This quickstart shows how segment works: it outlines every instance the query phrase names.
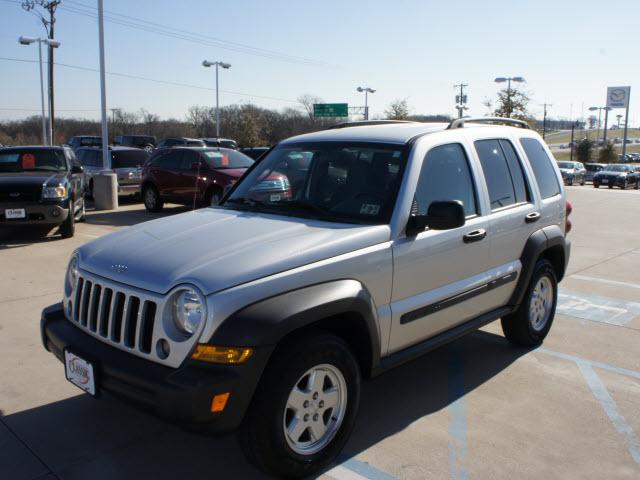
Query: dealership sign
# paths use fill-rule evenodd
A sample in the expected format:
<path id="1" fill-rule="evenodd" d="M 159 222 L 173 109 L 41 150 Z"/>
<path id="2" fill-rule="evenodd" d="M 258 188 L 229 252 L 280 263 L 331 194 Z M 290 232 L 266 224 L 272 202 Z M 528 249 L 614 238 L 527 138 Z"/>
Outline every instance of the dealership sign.
<path id="1" fill-rule="evenodd" d="M 608 87 L 607 92 L 607 107 L 615 109 L 618 108 L 627 108 L 629 103 L 630 86 L 624 86 L 622 87 Z"/>

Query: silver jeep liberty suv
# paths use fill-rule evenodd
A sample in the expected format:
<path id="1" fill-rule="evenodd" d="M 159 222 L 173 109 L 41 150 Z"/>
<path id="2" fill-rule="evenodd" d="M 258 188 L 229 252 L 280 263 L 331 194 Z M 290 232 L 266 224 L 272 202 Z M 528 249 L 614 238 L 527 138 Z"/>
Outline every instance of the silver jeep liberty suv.
<path id="1" fill-rule="evenodd" d="M 80 247 L 68 263 L 63 301 L 44 310 L 41 323 L 43 345 L 64 363 L 66 378 L 94 396 L 108 391 L 180 424 L 210 432 L 237 430 L 244 453 L 256 466 L 279 477 L 304 477 L 325 468 L 336 458 L 352 431 L 358 410 L 361 382 L 500 318 L 506 339 L 519 346 L 539 345 L 551 329 L 557 301 L 557 283 L 563 278 L 569 255 L 570 206 L 566 200 L 561 175 L 544 141 L 522 121 L 488 118 L 455 120 L 450 124 L 394 123 L 347 125 L 283 140 L 247 171 L 218 205 L 144 223 L 105 236 Z M 274 194 L 274 178 L 282 184 Z"/>

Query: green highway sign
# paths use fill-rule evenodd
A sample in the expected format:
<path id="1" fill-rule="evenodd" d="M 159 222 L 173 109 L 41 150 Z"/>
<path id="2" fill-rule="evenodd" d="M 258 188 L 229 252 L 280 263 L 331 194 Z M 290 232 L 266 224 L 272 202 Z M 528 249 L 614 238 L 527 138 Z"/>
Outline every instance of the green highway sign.
<path id="1" fill-rule="evenodd" d="M 348 117 L 348 103 L 331 103 L 329 104 L 314 104 L 314 117 Z"/>

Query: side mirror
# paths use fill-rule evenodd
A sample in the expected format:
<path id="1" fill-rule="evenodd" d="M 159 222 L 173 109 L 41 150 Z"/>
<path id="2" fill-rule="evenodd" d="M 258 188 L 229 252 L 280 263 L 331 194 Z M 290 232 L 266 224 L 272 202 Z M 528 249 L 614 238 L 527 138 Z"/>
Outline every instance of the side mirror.
<path id="1" fill-rule="evenodd" d="M 71 173 L 74 174 L 80 174 L 84 172 L 84 168 L 82 166 L 74 165 L 71 168 Z"/>
<path id="2" fill-rule="evenodd" d="M 465 213 L 463 205 L 460 201 L 434 201 L 429 206 L 427 215 L 411 215 L 406 227 L 406 232 L 407 236 L 415 236 L 427 227 L 434 230 L 447 230 L 462 227 L 465 223 Z"/>

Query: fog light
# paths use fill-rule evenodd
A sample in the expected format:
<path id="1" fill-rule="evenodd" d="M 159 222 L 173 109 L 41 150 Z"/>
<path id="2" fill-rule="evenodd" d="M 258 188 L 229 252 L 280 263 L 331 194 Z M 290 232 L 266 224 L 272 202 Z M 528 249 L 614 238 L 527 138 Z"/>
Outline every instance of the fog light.
<path id="1" fill-rule="evenodd" d="M 51 211 L 51 215 L 54 217 L 59 217 L 60 215 L 60 211 L 57 209 L 52 209 Z"/>
<path id="2" fill-rule="evenodd" d="M 252 348 L 236 347 L 224 347 L 201 344 L 198 344 L 191 357 L 193 359 L 213 363 L 236 364 L 243 363 L 252 355 Z"/>
<path id="3" fill-rule="evenodd" d="M 222 412 L 226 406 L 230 393 L 226 391 L 225 393 L 216 395 L 213 398 L 211 404 L 211 412 L 215 413 Z"/>

